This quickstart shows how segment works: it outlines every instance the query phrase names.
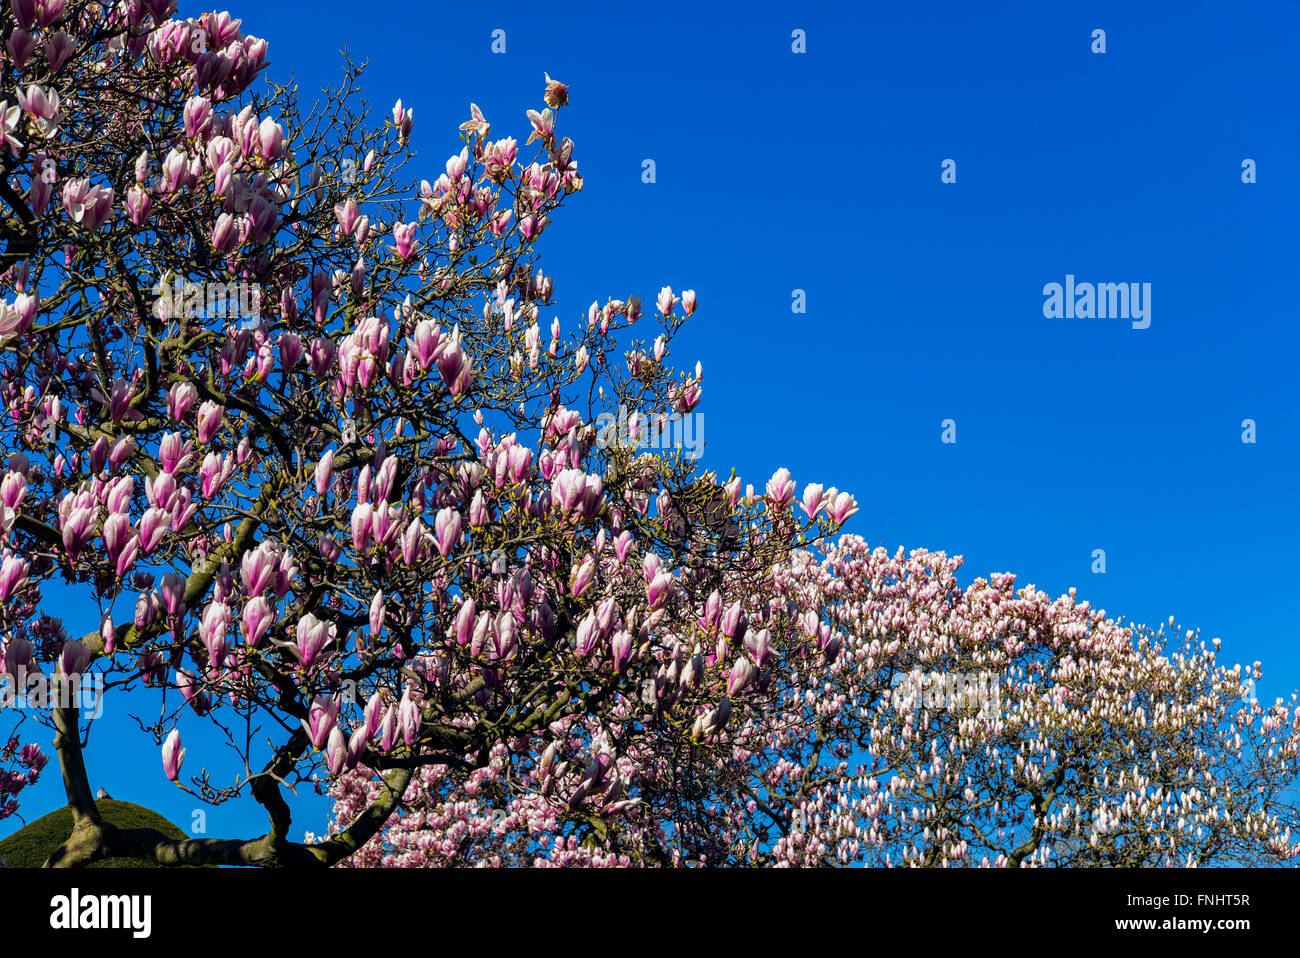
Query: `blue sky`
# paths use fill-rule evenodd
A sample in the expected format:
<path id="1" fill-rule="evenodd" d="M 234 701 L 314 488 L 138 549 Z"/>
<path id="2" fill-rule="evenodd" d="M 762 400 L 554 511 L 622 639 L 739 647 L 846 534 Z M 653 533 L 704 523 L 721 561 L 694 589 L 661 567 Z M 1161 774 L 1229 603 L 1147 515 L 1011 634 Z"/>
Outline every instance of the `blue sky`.
<path id="1" fill-rule="evenodd" d="M 542 264 L 557 282 L 552 314 L 570 328 L 591 300 L 694 287 L 701 305 L 673 350 L 679 366 L 704 363 L 705 465 L 761 486 L 776 468 L 854 493 L 862 509 L 847 527 L 875 543 L 964 554 L 968 579 L 1003 570 L 1054 594 L 1071 587 L 1110 613 L 1155 624 L 1169 617 L 1222 639 L 1225 662 L 1264 660 L 1263 697 L 1289 693 L 1300 681 L 1294 613 L 1298 404 L 1292 389 L 1297 352 L 1295 274 L 1300 197 L 1297 187 L 1300 3 L 1142 5 L 1003 3 L 992 9 L 942 1 L 923 5 L 705 4 L 437 4 L 393 1 L 368 12 L 352 3 L 280 1 L 237 9 L 246 31 L 270 40 L 271 75 L 311 91 L 338 79 L 341 47 L 371 62 L 363 87 L 379 120 L 398 96 L 415 109 L 416 174 L 436 179 L 474 100 L 500 135 L 528 136 L 523 110 L 540 106 L 543 70 L 571 86 L 559 130 L 573 139 L 585 186 L 542 237 Z M 194 803 L 164 780 L 158 756 L 118 705 L 95 731 L 87 758 L 93 785 L 156 808 L 188 828 Z M 1110 319 L 1045 319 L 1043 286 L 1076 281 L 1151 283 L 1151 327 Z M 251 800 L 208 811 L 208 835 L 260 835 L 265 820 Z M 22 800 L 30 817 L 62 801 L 54 766 Z M 191 721 L 187 766 L 223 767 Z M 303 796 L 293 829 L 324 828 L 325 802 Z M 957 183 L 940 183 L 941 162 L 956 160 Z M 942 420 L 955 420 L 957 443 L 940 442 Z M 791 313 L 793 290 L 806 291 L 807 314 Z M 792 30 L 806 30 L 807 53 L 792 53 Z M 1241 183 L 1245 158 L 1256 161 L 1258 183 Z M 1106 30 L 1106 53 L 1091 53 L 1093 29 Z M 1107 573 L 1091 572 L 1093 549 L 1105 549 Z M 1240 441 L 1245 418 L 1257 422 L 1257 443 Z M 489 49 L 496 28 L 506 30 L 506 54 Z M 641 182 L 643 160 L 655 160 L 656 183 Z"/>

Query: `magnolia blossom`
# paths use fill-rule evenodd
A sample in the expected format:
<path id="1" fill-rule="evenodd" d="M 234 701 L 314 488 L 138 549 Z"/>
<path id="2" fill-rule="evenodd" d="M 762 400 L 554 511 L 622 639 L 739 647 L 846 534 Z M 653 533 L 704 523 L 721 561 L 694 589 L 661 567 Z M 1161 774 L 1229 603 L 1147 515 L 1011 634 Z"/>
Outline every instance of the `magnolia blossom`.
<path id="1" fill-rule="evenodd" d="M 162 749 L 162 759 L 166 778 L 176 782 L 187 750 L 181 746 L 181 737 L 178 730 L 173 729 L 164 743 Z"/>

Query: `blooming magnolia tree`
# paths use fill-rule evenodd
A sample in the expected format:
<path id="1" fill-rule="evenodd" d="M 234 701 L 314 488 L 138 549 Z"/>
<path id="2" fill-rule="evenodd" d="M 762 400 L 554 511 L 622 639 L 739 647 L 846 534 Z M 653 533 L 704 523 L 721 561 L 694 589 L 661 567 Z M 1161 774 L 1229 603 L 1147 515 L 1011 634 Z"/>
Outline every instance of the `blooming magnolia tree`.
<path id="1" fill-rule="evenodd" d="M 701 744 L 726 729 L 737 698 L 773 683 L 774 653 L 744 646 L 739 597 L 762 594 L 791 548 L 831 533 L 857 509 L 847 493 L 810 488 L 802 517 L 793 514 L 794 482 L 781 470 L 761 494 L 703 472 L 676 450 L 647 454 L 596 431 L 601 412 L 632 408 L 636 433 L 667 428 L 701 402 L 701 367 L 679 375 L 668 363 L 671 341 L 697 298 L 664 287 L 652 313 L 635 297 L 597 302 L 565 332 L 558 318 L 542 326 L 554 280 L 535 266 L 535 246 L 566 197 L 582 188 L 570 142 L 555 131 L 568 90 L 549 78 L 526 142 L 496 137 L 476 106 L 460 129 L 464 144 L 433 182 L 405 183 L 415 112 L 399 103 L 379 127 L 354 111 L 357 69 L 317 108 L 301 107 L 297 87 L 258 83 L 267 48 L 225 13 L 175 20 L 172 0 L 114 3 L 14 0 L 4 10 L 4 247 L 0 255 L 0 372 L 4 401 L 2 627 L 6 671 L 103 676 L 108 695 L 156 696 L 157 717 L 144 721 L 166 775 L 207 803 L 250 796 L 265 807 L 270 826 L 261 838 L 173 840 L 149 829 L 119 830 L 99 816 L 83 759 L 91 721 L 72 701 L 52 699 L 48 711 L 75 829 L 48 864 L 68 866 L 120 855 L 171 864 L 329 865 L 349 857 L 381 828 L 414 778 L 435 771 L 471 782 L 504 759 L 537 765 L 561 723 L 597 721 L 585 746 L 591 770 L 584 782 L 554 781 L 575 817 L 600 830 L 645 802 L 640 784 L 612 767 L 622 748 L 609 723 L 668 714 L 642 692 L 703 616 L 726 627 L 693 667 L 694 696 L 669 718 Z M 286 791 L 364 767 L 381 784 L 345 828 L 318 842 L 294 843 Z M 48 610 L 73 595 L 102 625 L 77 639 Z M 226 741 L 203 756 L 182 740 L 201 721 Z M 682 793 L 695 802 L 717 783 L 704 778 Z M 724 578 L 735 597 L 724 611 L 717 594 Z"/>
<path id="2" fill-rule="evenodd" d="M 757 594 L 725 578 L 721 591 L 744 597 L 726 608 L 715 592 L 698 621 L 660 625 L 672 653 L 653 661 L 653 707 L 626 700 L 603 714 L 559 716 L 530 750 L 503 739 L 472 772 L 446 766 L 422 768 L 397 816 L 350 861 L 358 865 L 413 866 L 465 864 L 604 865 L 714 864 L 825 865 L 1127 866 L 1282 863 L 1300 854 L 1294 801 L 1300 721 L 1296 697 L 1265 707 L 1251 696 L 1251 676 L 1215 664 L 1219 644 L 1124 626 L 1070 595 L 1054 599 L 1003 574 L 961 588 L 954 577 L 962 561 L 939 553 L 889 554 L 847 534 L 820 555 L 797 552 Z M 358 765 L 333 784 L 338 823 L 353 821 L 381 792 L 373 772 Z M 924 694 L 917 677 L 956 674 L 993 676 L 974 697 Z M 713 669 L 733 645 L 739 657 L 725 676 Z M 729 721 L 713 724 L 719 695 L 729 695 Z"/>
<path id="3" fill-rule="evenodd" d="M 460 130 L 463 143 L 434 181 L 409 182 L 415 114 L 400 102 L 379 126 L 356 108 L 357 68 L 317 106 L 301 105 L 297 87 L 265 83 L 266 46 L 224 13 L 177 20 L 172 0 L 13 0 L 3 12 L 0 388 L 4 400 L 0 601 L 6 671 L 102 676 L 109 696 L 156 703 L 140 742 L 161 752 L 161 772 L 206 803 L 251 799 L 266 809 L 262 837 L 179 840 L 102 821 L 83 759 L 94 721 L 65 699 L 38 713 L 51 726 L 75 828 L 48 864 L 70 866 L 122 855 L 171 864 L 289 865 L 487 863 L 1162 863 L 1283 860 L 1292 856 L 1290 789 L 1296 777 L 1297 706 L 1242 701 L 1243 675 L 1217 667 L 1212 649 L 1163 650 L 1164 640 L 998 576 L 961 590 L 945 555 L 889 556 L 837 531 L 858 510 L 852 496 L 776 472 L 760 491 L 704 470 L 673 448 L 651 452 L 597 429 L 603 415 L 628 407 L 633 435 L 666 429 L 701 403 L 703 372 L 670 366 L 671 343 L 697 298 L 665 287 L 650 310 L 635 296 L 598 302 L 567 326 L 543 318 L 554 280 L 536 266 L 536 247 L 564 200 L 582 188 L 572 142 L 555 131 L 568 90 L 549 78 L 525 142 L 496 137 L 476 106 Z M 958 671 L 996 674 L 999 700 L 916 708 L 913 677 Z M 287 790 L 330 787 L 339 813 L 329 836 L 295 842 Z M 101 625 L 78 639 L 50 612 L 75 596 Z M 24 778 L 44 759 L 14 744 Z"/>

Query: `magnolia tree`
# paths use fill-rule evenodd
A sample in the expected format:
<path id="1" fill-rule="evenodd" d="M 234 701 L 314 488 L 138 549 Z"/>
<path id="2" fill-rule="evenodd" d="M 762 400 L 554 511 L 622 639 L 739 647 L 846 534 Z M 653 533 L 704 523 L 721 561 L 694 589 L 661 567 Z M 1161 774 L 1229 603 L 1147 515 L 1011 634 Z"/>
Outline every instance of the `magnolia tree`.
<path id="1" fill-rule="evenodd" d="M 1248 673 L 1216 664 L 1219 642 L 1122 625 L 1069 594 L 1056 599 L 1005 574 L 958 585 L 960 559 L 923 551 L 892 555 L 848 534 L 816 555 L 796 552 L 757 593 L 726 576 L 699 619 L 664 627 L 669 653 L 644 663 L 653 676 L 653 707 L 628 699 L 603 714 L 559 716 L 535 744 L 502 740 L 478 769 L 422 768 L 396 815 L 349 863 L 401 867 L 462 864 L 609 865 L 698 864 L 992 866 L 1130 866 L 1283 863 L 1300 854 L 1294 801 L 1300 721 L 1296 697 L 1264 706 L 1251 693 L 1260 663 Z M 333 783 L 337 822 L 351 823 L 381 792 L 375 773 L 359 765 Z M 728 721 L 711 725 L 711 716 L 724 695 L 729 696 Z M 734 656 L 729 672 L 713 671 L 723 654 Z M 651 559 L 644 578 L 661 573 Z"/>
<path id="2" fill-rule="evenodd" d="M 1290 789 L 1296 777 L 1297 704 L 1261 707 L 1209 649 L 1164 650 L 1164 640 L 999 576 L 961 590 L 945 555 L 889 556 L 837 532 L 858 507 L 850 495 L 777 472 L 759 490 L 703 469 L 669 441 L 702 400 L 702 370 L 670 366 L 671 344 L 697 297 L 662 288 L 652 309 L 635 296 L 598 302 L 566 325 L 543 317 L 555 284 L 537 265 L 536 245 L 564 200 L 582 188 L 571 141 L 555 130 L 569 91 L 549 77 L 523 143 L 497 136 L 473 104 L 456 151 L 433 182 L 411 178 L 414 112 L 400 102 L 381 124 L 367 119 L 353 66 L 317 106 L 262 78 L 267 46 L 224 13 L 178 20 L 172 0 L 101 3 L 15 0 L 3 12 L 0 394 L 4 395 L 0 599 L 6 673 L 48 675 L 49 700 L 25 711 L 50 725 L 75 827 L 48 864 L 65 867 L 123 855 L 169 864 L 294 865 L 372 864 L 1161 863 L 1282 860 L 1292 856 Z M 261 837 L 172 840 L 151 829 L 117 829 L 98 814 L 83 749 L 157 748 L 163 774 L 205 803 L 252 799 L 266 810 Z M 137 742 L 105 742 L 68 688 L 88 673 L 105 688 L 104 708 L 149 705 Z M 338 818 L 327 836 L 295 841 L 289 798 L 306 787 L 332 791 Z M 36 774 L 45 757 L 16 741 L 5 753 L 9 793 Z M 983 675 L 982 695 L 934 698 L 935 676 Z M 75 639 L 53 612 L 75 600 L 100 626 Z M 626 431 L 600 428 L 620 409 L 632 410 Z"/>
<path id="3" fill-rule="evenodd" d="M 762 495 L 699 470 L 693 459 L 650 439 L 679 429 L 701 400 L 701 367 L 679 374 L 668 363 L 673 337 L 696 306 L 695 293 L 662 289 L 652 310 L 634 296 L 594 304 L 568 327 L 542 317 L 554 280 L 535 266 L 535 246 L 566 197 L 581 189 L 572 142 L 555 131 L 568 89 L 549 77 L 525 141 L 496 136 L 476 105 L 460 131 L 463 144 L 432 182 L 400 179 L 412 156 L 413 111 L 399 102 L 379 125 L 358 111 L 355 67 L 319 106 L 301 107 L 297 88 L 260 81 L 267 46 L 224 13 L 176 20 L 171 0 L 102 3 L 14 0 L 3 12 L 4 67 L 0 365 L 4 404 L 2 619 L 6 672 L 49 676 L 49 703 L 28 702 L 51 727 L 75 827 L 48 864 L 65 867 L 123 855 L 169 864 L 334 865 L 374 837 L 416 779 L 433 772 L 469 782 L 516 762 L 521 776 L 548 756 L 568 817 L 600 832 L 649 801 L 626 763 L 639 753 L 643 724 L 686 722 L 687 740 L 714 742 L 746 694 L 765 694 L 783 663 L 759 626 L 744 628 L 739 598 L 762 595 L 791 549 L 831 533 L 857 509 L 851 495 L 814 487 L 801 519 L 791 510 L 795 484 L 780 471 Z M 162 756 L 160 772 L 206 803 L 250 797 L 265 808 L 269 828 L 260 838 L 172 840 L 150 829 L 119 829 L 100 818 L 83 758 L 95 722 L 66 691 L 88 672 L 104 685 L 106 701 L 157 702 L 140 726 Z M 292 842 L 288 791 L 336 780 L 357 767 L 381 784 L 345 827 L 321 841 Z M 726 627 L 691 666 L 690 696 L 673 712 L 662 663 L 678 660 L 701 615 Z M 89 608 L 100 627 L 74 638 L 50 606 Z M 681 788 L 681 802 L 709 802 L 723 781 L 712 771 Z M 614 408 L 632 409 L 630 442 L 597 427 Z M 582 782 L 569 781 L 580 750 L 591 770 Z M 204 755 L 183 740 L 201 722 Z"/>

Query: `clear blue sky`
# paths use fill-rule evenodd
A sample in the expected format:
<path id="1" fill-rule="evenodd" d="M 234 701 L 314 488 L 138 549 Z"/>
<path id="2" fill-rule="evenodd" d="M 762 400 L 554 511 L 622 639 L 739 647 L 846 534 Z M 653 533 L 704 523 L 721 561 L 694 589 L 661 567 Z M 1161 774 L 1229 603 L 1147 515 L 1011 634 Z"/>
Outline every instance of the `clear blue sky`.
<path id="1" fill-rule="evenodd" d="M 540 106 L 543 70 L 572 88 L 560 132 L 573 138 L 585 185 L 543 237 L 543 265 L 556 279 L 555 315 L 570 326 L 591 300 L 694 287 L 702 305 L 673 352 L 680 365 L 704 363 L 705 464 L 761 485 L 775 469 L 854 492 L 862 508 L 848 528 L 891 549 L 921 547 L 965 555 L 968 578 L 1003 570 L 1054 594 L 1071 587 L 1110 613 L 1154 624 L 1168 617 L 1222 639 L 1225 662 L 1264 660 L 1263 697 L 1287 694 L 1300 683 L 1295 597 L 1300 410 L 1295 394 L 1300 127 L 1296 118 L 1300 3 L 1059 4 L 732 4 L 493 4 L 286 2 L 232 8 L 248 32 L 270 40 L 271 74 L 314 90 L 338 78 L 341 46 L 372 62 L 363 89 L 380 114 L 399 96 L 417 111 L 414 141 L 431 180 L 459 145 L 455 130 L 475 100 L 500 136 L 527 137 L 524 108 Z M 188 828 L 193 802 L 164 780 L 157 751 L 136 734 L 137 750 L 110 740 L 134 729 L 120 702 L 96 730 L 88 758 L 93 785 L 156 808 Z M 1082 281 L 1152 283 L 1151 328 L 1116 320 L 1043 318 L 1044 284 Z M 265 820 L 251 800 L 208 812 L 208 835 L 261 834 Z M 62 801 L 54 767 L 23 800 L 29 816 Z M 186 772 L 222 764 L 190 720 Z M 324 828 L 325 802 L 303 797 L 293 829 Z M 791 314 L 792 290 L 806 290 L 807 315 Z M 957 161 L 957 183 L 939 182 L 943 159 Z M 957 443 L 940 443 L 942 420 L 956 420 Z M 1259 441 L 1243 445 L 1241 421 L 1256 420 Z M 1241 183 L 1243 159 L 1256 160 L 1258 183 Z M 506 30 L 507 53 L 491 54 L 491 32 Z M 1107 574 L 1091 573 L 1093 549 L 1106 550 Z M 791 52 L 792 30 L 806 30 L 807 53 Z M 1106 30 L 1106 54 L 1090 52 L 1095 28 Z M 656 161 L 657 183 L 640 181 L 645 158 Z"/>

